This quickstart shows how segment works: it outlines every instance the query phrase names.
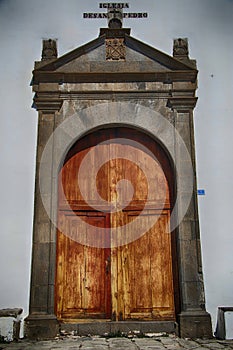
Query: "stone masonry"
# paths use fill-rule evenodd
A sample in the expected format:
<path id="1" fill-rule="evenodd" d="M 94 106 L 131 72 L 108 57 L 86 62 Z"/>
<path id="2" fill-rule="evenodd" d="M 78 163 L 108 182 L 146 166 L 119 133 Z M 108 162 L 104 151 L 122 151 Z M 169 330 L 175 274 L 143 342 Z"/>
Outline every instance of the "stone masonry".
<path id="1" fill-rule="evenodd" d="M 115 338 L 87 337 L 81 337 L 75 336 L 62 338 L 51 341 L 19 341 L 18 343 L 4 344 L 0 344 L 0 350 L 60 350 L 58 349 L 67 350 L 116 350 L 114 349 L 123 350 L 167 350 L 165 349 L 174 350 L 190 349 L 201 350 L 210 350 L 233 349 L 233 340 L 226 340 L 222 341 L 199 339 L 194 340 L 186 339 L 181 339 L 171 335 L 169 336 L 154 336 L 143 338 Z"/>
<path id="2" fill-rule="evenodd" d="M 205 309 L 204 287 L 202 269 L 196 186 L 195 155 L 193 120 L 193 110 L 196 104 L 197 72 L 195 62 L 188 57 L 188 39 L 177 39 L 174 44 L 174 58 L 130 36 L 130 29 L 120 29 L 102 28 L 98 38 L 57 59 L 56 42 L 44 40 L 42 60 L 36 63 L 33 73 L 32 85 L 35 93 L 34 106 L 38 111 L 38 134 L 33 243 L 32 272 L 29 316 L 26 320 L 26 335 L 32 339 L 41 339 L 54 338 L 59 332 L 59 322 L 56 317 L 55 302 L 56 240 L 57 186 L 58 169 L 66 153 L 78 139 L 94 130 L 114 126 L 129 126 L 146 133 L 159 142 L 169 154 L 176 170 L 174 177 L 177 185 L 177 213 L 181 212 L 188 196 L 190 175 L 187 169 L 187 160 L 191 159 L 194 184 L 191 195 L 191 200 L 186 212 L 175 233 L 177 251 L 174 255 L 178 272 L 176 294 L 175 298 L 179 301 L 176 312 L 179 335 L 183 337 L 211 337 L 212 333 L 210 316 Z M 113 60 L 116 50 L 111 49 L 111 60 L 106 60 L 106 45 L 108 39 L 121 39 L 121 46 L 124 45 L 124 57 L 117 61 Z M 166 349 L 165 338 L 158 340 L 152 339 L 153 346 L 143 344 L 143 340 L 124 340 L 129 345 L 128 349 Z M 81 338 L 67 348 L 94 348 L 88 345 L 92 340 L 82 340 Z M 123 340 L 98 340 L 101 344 L 99 348 L 118 348 L 115 342 Z M 195 342 L 194 347 L 204 349 L 203 345 Z M 60 126 L 61 134 L 53 133 Z M 182 348 L 177 339 L 175 348 Z M 68 124 L 69 130 L 65 129 Z M 45 148 L 47 152 L 44 157 Z"/>

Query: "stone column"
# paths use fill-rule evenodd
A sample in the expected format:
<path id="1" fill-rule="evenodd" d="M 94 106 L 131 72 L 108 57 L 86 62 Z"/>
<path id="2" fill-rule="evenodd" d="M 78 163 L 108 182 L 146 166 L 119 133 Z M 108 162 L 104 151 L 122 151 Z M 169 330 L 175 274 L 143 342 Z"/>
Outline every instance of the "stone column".
<path id="1" fill-rule="evenodd" d="M 178 229 L 178 240 L 177 245 L 179 261 L 178 259 L 181 311 L 178 317 L 180 329 L 180 336 L 193 338 L 212 337 L 211 321 L 210 316 L 205 309 L 204 286 L 203 281 L 201 255 L 199 227 L 197 198 L 196 175 L 195 152 L 193 122 L 193 110 L 196 104 L 196 97 L 174 97 L 169 100 L 169 104 L 174 111 L 175 117 L 175 127 L 184 141 L 192 161 L 194 185 L 191 199 L 189 207 Z M 185 197 L 188 197 L 186 166 L 187 159 L 185 159 L 185 155 L 181 153 L 181 149 L 178 142 L 176 142 L 176 166 L 179 173 L 178 180 L 182 182 L 180 193 L 177 193 L 179 203 L 179 207 L 183 205 Z"/>
<path id="2" fill-rule="evenodd" d="M 49 159 L 42 160 L 43 150 L 54 130 L 55 124 L 55 114 L 61 107 L 63 100 L 49 99 L 47 95 L 46 99 L 38 97 L 34 98 L 36 107 L 39 112 L 37 149 L 36 172 L 35 193 L 34 216 L 33 242 L 32 255 L 31 284 L 29 315 L 25 321 L 26 329 L 25 333 L 27 337 L 32 339 L 49 338 L 55 337 L 59 332 L 58 323 L 54 311 L 54 294 L 56 253 L 56 237 L 54 228 L 50 220 L 50 216 L 52 212 L 52 197 L 53 193 L 52 184 L 53 145 L 49 151 Z M 42 202 L 42 198 L 47 201 L 47 208 L 50 208 L 51 213 L 47 213 Z M 45 181 L 40 181 L 40 177 L 47 180 Z M 41 168 L 42 162 L 45 162 Z"/>

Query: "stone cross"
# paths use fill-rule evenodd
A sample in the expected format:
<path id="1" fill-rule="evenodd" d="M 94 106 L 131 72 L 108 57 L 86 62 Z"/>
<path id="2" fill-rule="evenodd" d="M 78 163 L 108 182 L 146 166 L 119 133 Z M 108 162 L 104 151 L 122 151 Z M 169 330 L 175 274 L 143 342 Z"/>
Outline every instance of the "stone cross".
<path id="1" fill-rule="evenodd" d="M 135 13 L 123 12 L 123 10 L 129 8 L 129 3 L 99 3 L 99 8 L 103 9 L 107 9 L 107 13 L 83 13 L 83 18 L 88 19 L 102 19 L 104 18 L 108 20 L 108 27 L 112 29 L 117 29 L 122 27 L 123 19 L 126 18 L 141 19 L 145 18 L 144 19 L 148 17 L 148 13 L 144 12 L 145 13 Z"/>

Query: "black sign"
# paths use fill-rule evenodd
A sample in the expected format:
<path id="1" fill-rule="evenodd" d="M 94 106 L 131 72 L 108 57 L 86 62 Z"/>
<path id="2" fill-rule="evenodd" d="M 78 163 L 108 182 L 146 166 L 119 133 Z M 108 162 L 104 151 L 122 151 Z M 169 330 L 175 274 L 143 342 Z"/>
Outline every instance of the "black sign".
<path id="1" fill-rule="evenodd" d="M 99 8 L 112 9 L 118 9 L 129 8 L 129 3 L 100 3 L 99 6 Z"/>
<path id="2" fill-rule="evenodd" d="M 108 13 L 83 13 L 83 18 L 88 19 L 107 19 L 108 17 Z M 142 18 L 146 18 L 148 17 L 148 13 L 123 13 L 123 18 L 137 18 L 135 19 Z"/>
<path id="3" fill-rule="evenodd" d="M 99 6 L 99 8 L 103 9 L 112 10 L 120 10 L 122 13 L 122 18 L 126 18 L 137 19 L 139 18 L 144 19 L 148 17 L 148 13 L 144 12 L 145 13 L 125 13 L 124 14 L 123 9 L 129 8 L 129 3 L 100 3 Z M 83 13 L 83 18 L 88 19 L 108 19 L 109 17 L 109 13 L 107 12 L 105 13 Z"/>

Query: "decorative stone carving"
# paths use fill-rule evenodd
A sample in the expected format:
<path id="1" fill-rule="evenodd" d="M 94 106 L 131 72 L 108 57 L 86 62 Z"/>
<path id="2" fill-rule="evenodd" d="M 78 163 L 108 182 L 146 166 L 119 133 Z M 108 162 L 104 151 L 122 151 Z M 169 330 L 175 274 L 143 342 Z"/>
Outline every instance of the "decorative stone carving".
<path id="1" fill-rule="evenodd" d="M 49 39 L 47 40 L 43 40 L 42 58 L 42 60 L 54 59 L 57 58 L 57 45 L 56 40 Z"/>
<path id="2" fill-rule="evenodd" d="M 124 39 L 122 38 L 115 38 L 113 39 L 106 39 L 106 60 L 115 60 L 113 61 L 125 60 L 126 54 L 126 49 L 124 43 Z"/>
<path id="3" fill-rule="evenodd" d="M 174 39 L 173 48 L 173 56 L 175 57 L 179 56 L 183 56 L 188 57 L 189 53 L 188 48 L 188 39 L 186 38 L 177 38 L 179 39 Z"/>

